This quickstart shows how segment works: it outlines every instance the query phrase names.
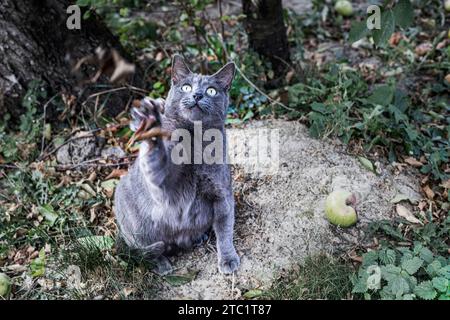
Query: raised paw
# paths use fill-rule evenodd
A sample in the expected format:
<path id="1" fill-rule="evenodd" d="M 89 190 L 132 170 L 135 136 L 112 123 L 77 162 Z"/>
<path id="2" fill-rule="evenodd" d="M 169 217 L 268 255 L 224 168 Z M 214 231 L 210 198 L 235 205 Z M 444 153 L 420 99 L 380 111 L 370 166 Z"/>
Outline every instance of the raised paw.
<path id="1" fill-rule="evenodd" d="M 133 107 L 131 111 L 131 115 L 132 119 L 130 125 L 131 130 L 135 132 L 142 131 L 146 131 L 153 127 L 160 126 L 161 122 L 161 118 L 160 114 L 163 112 L 164 106 L 164 99 L 153 99 L 146 97 L 140 101 L 140 108 Z"/>
<path id="2" fill-rule="evenodd" d="M 230 274 L 237 270 L 240 264 L 240 260 L 239 256 L 235 253 L 232 255 L 220 258 L 219 259 L 219 271 L 224 274 Z"/>

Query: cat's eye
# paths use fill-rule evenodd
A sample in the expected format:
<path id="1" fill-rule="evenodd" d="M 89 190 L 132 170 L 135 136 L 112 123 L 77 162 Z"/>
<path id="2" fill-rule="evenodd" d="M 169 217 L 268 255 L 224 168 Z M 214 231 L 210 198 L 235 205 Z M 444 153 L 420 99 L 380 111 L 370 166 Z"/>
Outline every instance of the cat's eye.
<path id="1" fill-rule="evenodd" d="M 190 85 L 186 84 L 184 85 L 183 85 L 181 89 L 182 89 L 183 92 L 189 92 L 193 89 L 192 88 Z"/>
<path id="2" fill-rule="evenodd" d="M 211 87 L 209 88 L 208 88 L 206 92 L 208 95 L 212 97 L 216 95 L 217 93 L 216 89 L 215 89 Z"/>

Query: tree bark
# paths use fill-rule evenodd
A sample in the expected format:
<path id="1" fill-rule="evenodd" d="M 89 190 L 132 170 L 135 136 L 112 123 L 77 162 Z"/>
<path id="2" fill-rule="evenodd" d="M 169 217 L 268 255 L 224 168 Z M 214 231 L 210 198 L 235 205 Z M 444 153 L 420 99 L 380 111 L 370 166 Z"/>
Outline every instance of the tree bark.
<path id="1" fill-rule="evenodd" d="M 243 7 L 243 11 L 246 16 L 246 28 L 249 38 L 250 47 L 258 53 L 268 59 L 271 63 L 276 77 L 282 77 L 286 70 L 290 61 L 290 57 L 286 29 L 283 19 L 282 0 L 242 0 Z"/>
<path id="2" fill-rule="evenodd" d="M 15 119 L 23 111 L 21 100 L 31 80 L 40 80 L 44 82 L 50 94 L 65 92 L 73 94 L 79 98 L 81 93 L 87 94 L 93 90 L 79 87 L 79 81 L 70 73 L 74 63 L 83 57 L 93 53 L 98 46 L 114 48 L 124 57 L 130 59 L 124 51 L 119 42 L 102 22 L 95 15 L 86 20 L 81 19 L 81 30 L 69 30 L 66 25 L 66 21 L 69 16 L 66 12 L 67 7 L 75 2 L 68 0 L 0 0 L 0 116 L 8 111 Z M 129 96 L 116 97 L 108 103 L 108 113 L 116 114 L 124 108 Z"/>

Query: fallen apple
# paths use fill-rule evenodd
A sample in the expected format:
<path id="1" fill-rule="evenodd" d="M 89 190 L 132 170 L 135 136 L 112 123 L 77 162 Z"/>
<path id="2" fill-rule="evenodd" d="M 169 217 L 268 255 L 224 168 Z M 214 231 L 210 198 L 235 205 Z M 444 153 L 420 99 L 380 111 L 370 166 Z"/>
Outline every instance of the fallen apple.
<path id="1" fill-rule="evenodd" d="M 336 2 L 335 6 L 335 10 L 340 14 L 345 17 L 350 16 L 353 14 L 353 9 L 352 5 L 349 1 L 345 0 L 340 0 Z"/>
<path id="2" fill-rule="evenodd" d="M 356 202 L 356 198 L 354 194 L 350 192 L 343 190 L 335 190 L 327 197 L 325 205 L 325 211 L 327 220 L 331 223 L 343 227 L 349 227 L 357 222 L 357 214 L 355 208 Z"/>
<path id="3" fill-rule="evenodd" d="M 4 273 L 0 273 L 0 297 L 5 298 L 7 298 L 9 295 L 11 291 L 11 281 L 9 277 L 5 274 Z"/>

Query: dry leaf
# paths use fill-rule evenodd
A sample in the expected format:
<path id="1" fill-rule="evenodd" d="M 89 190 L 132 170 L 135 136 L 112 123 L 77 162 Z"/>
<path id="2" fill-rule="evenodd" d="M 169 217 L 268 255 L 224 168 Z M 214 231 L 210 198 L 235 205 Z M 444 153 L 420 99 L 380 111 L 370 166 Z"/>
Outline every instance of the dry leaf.
<path id="1" fill-rule="evenodd" d="M 424 165 L 419 161 L 412 157 L 407 157 L 409 158 L 404 159 L 404 162 L 414 167 L 420 167 Z"/>
<path id="2" fill-rule="evenodd" d="M 110 78 L 111 83 L 116 83 L 121 81 L 123 80 L 130 75 L 132 75 L 135 71 L 135 65 L 127 62 L 121 57 L 120 56 L 117 51 L 113 50 L 112 52 L 113 56 L 113 59 L 115 63 L 115 68 Z"/>
<path id="3" fill-rule="evenodd" d="M 404 218 L 408 221 L 412 223 L 419 224 L 423 224 L 420 220 L 415 217 L 407 208 L 399 204 L 397 204 L 396 207 L 396 211 L 398 215 Z"/>
<path id="4" fill-rule="evenodd" d="M 397 46 L 400 41 L 403 37 L 402 33 L 400 32 L 396 32 L 392 34 L 389 40 L 389 44 L 392 46 Z"/>
<path id="5" fill-rule="evenodd" d="M 290 70 L 289 73 L 288 71 L 285 77 L 286 83 L 288 83 L 289 84 L 294 76 L 295 75 L 295 71 L 294 70 Z"/>
<path id="6" fill-rule="evenodd" d="M 429 198 L 431 201 L 434 198 L 435 194 L 431 188 L 427 185 L 426 185 L 422 188 L 425 193 L 428 199 Z"/>
<path id="7" fill-rule="evenodd" d="M 128 171 L 127 169 L 115 169 L 104 179 L 107 180 L 114 178 L 120 178 L 120 177 L 125 175 L 129 172 Z"/>
<path id="8" fill-rule="evenodd" d="M 155 59 L 158 63 L 159 62 L 162 60 L 163 60 L 164 56 L 164 53 L 161 51 L 160 51 L 156 54 Z"/>
<path id="9" fill-rule="evenodd" d="M 440 186 L 441 186 L 445 189 L 450 189 L 450 179 L 449 179 L 445 181 L 440 184 Z"/>
<path id="10" fill-rule="evenodd" d="M 114 83 L 119 82 L 123 80 L 127 77 L 135 72 L 135 65 L 127 62 L 121 57 L 117 50 L 113 49 L 109 50 L 104 48 L 98 47 L 94 54 L 84 57 L 78 61 L 72 70 L 73 73 L 78 73 L 84 63 L 96 65 L 98 69 L 95 75 L 90 79 L 86 81 L 90 83 L 95 83 L 100 77 L 100 76 L 104 75 L 110 78 L 110 82 Z"/>
<path id="11" fill-rule="evenodd" d="M 423 56 L 425 55 L 433 49 L 433 47 L 431 43 L 427 42 L 421 44 L 415 48 L 415 53 L 419 56 Z"/>
<path id="12" fill-rule="evenodd" d="M 94 183 L 94 181 L 95 181 L 97 177 L 97 173 L 94 171 L 89 175 L 88 180 L 89 182 Z"/>
<path id="13" fill-rule="evenodd" d="M 135 288 L 131 288 L 127 287 L 122 290 L 124 296 L 127 297 L 135 292 L 136 290 Z"/>
<path id="14" fill-rule="evenodd" d="M 450 83 L 450 74 L 448 74 L 445 76 L 445 80 L 449 83 Z"/>

